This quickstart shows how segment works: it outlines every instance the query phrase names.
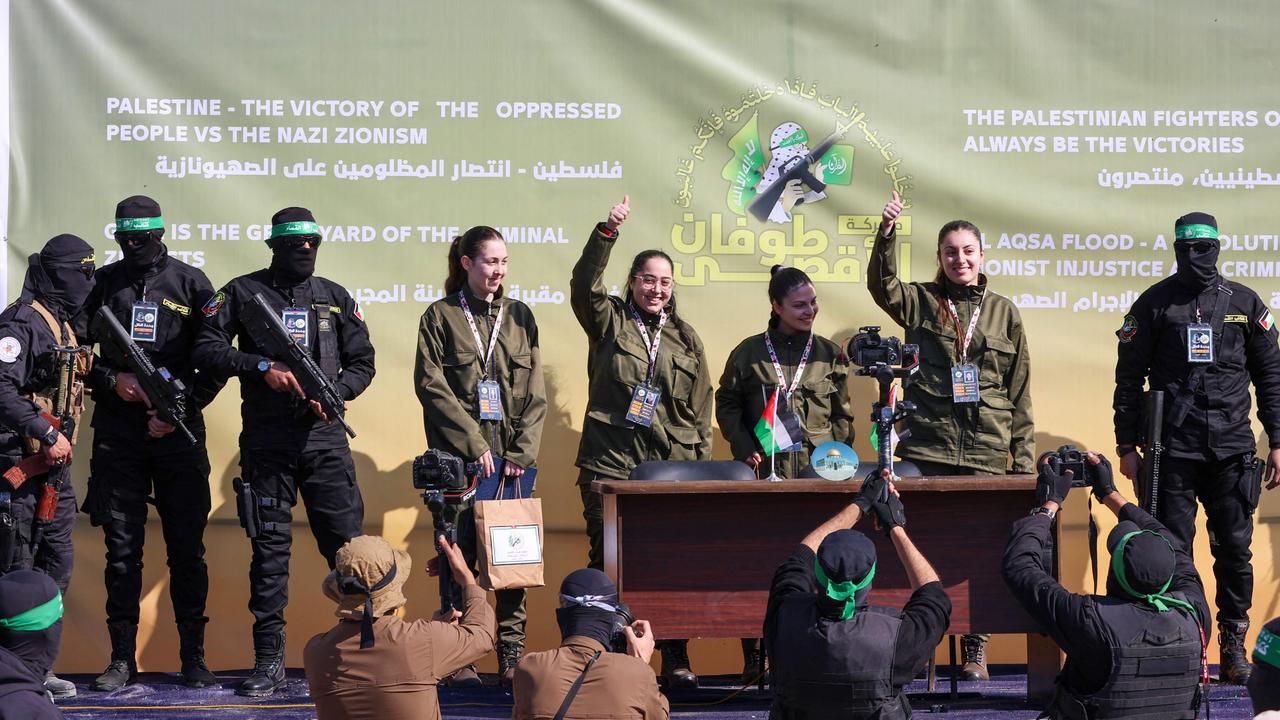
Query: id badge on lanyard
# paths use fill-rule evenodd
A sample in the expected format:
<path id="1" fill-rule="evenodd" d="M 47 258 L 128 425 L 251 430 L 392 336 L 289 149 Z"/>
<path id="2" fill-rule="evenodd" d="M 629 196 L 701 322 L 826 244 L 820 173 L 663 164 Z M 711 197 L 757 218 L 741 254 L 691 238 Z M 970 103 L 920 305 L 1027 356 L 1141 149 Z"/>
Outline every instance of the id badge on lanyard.
<path id="1" fill-rule="evenodd" d="M 951 380 L 954 403 L 977 403 L 980 399 L 979 372 L 976 364 L 967 362 L 967 351 L 973 338 L 982 305 L 980 300 L 973 312 L 969 323 L 958 350 L 960 363 L 951 367 Z M 959 316 L 955 305 L 951 298 L 946 298 L 952 315 L 955 320 L 958 333 L 959 331 Z"/>
<path id="2" fill-rule="evenodd" d="M 132 305 L 130 337 L 136 342 L 145 342 L 152 343 L 156 341 L 159 313 L 158 305 L 150 302 L 140 301 Z"/>
<path id="3" fill-rule="evenodd" d="M 1187 347 L 1187 362 L 1192 363 L 1214 363 L 1213 338 L 1212 326 L 1207 323 L 1191 323 L 1186 327 Z"/>
<path id="4" fill-rule="evenodd" d="M 476 391 L 479 420 L 503 420 L 501 389 L 496 380 L 488 379 L 488 371 L 497 342 L 501 322 L 505 308 L 499 305 L 487 348 L 483 343 L 465 295 L 459 291 L 459 302 L 473 335 L 478 351 L 482 352 L 481 361 L 482 379 L 478 382 Z"/>
<path id="5" fill-rule="evenodd" d="M 665 310 L 661 311 L 655 335 L 651 338 L 636 310 L 632 307 L 632 318 L 648 350 L 649 362 L 645 381 L 635 386 L 626 415 L 627 420 L 643 427 L 652 427 L 657 406 L 661 396 L 661 391 L 653 382 L 663 330 L 668 317 Z"/>
<path id="6" fill-rule="evenodd" d="M 308 309 L 301 307 L 292 306 L 282 309 L 282 321 L 291 339 L 304 349 L 309 349 L 310 323 L 310 315 Z"/>

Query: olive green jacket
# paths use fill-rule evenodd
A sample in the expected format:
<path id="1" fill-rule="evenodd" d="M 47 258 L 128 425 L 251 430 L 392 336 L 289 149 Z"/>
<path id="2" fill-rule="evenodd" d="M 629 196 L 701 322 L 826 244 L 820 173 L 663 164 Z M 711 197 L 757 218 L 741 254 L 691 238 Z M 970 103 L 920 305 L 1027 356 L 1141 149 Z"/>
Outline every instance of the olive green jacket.
<path id="1" fill-rule="evenodd" d="M 503 315 L 489 375 L 501 388 L 503 420 L 478 420 L 477 386 L 483 376 L 481 366 L 485 347 L 479 348 L 459 302 L 457 292 L 431 304 L 421 316 L 414 374 L 416 394 L 423 407 L 424 424 L 429 447 L 458 455 L 470 463 L 490 449 L 494 455 L 528 468 L 536 464 L 547 408 L 546 393 L 540 360 L 537 324 L 529 307 L 516 300 L 500 298 Z M 467 286 L 463 288 L 483 343 L 487 346 L 499 306 L 475 297 Z"/>
<path id="2" fill-rule="evenodd" d="M 589 341 L 588 370 L 589 398 L 576 466 L 610 477 L 626 478 L 638 463 L 654 460 L 705 460 L 711 458 L 712 389 L 701 342 L 689 326 L 685 326 L 694 346 L 689 349 L 670 318 L 663 328 L 653 383 L 661 392 L 652 425 L 646 428 L 625 419 L 635 386 L 645 381 L 649 360 L 648 350 L 635 324 L 629 307 L 621 298 L 609 295 L 602 277 L 617 238 L 601 222 L 590 236 L 571 275 L 571 306 Z M 650 334 L 659 320 L 641 314 Z"/>
<path id="3" fill-rule="evenodd" d="M 1032 473 L 1035 459 L 1034 430 L 1030 389 L 1030 357 L 1019 312 L 1010 300 L 987 289 L 985 274 L 977 287 L 960 288 L 946 282 L 957 309 L 961 334 L 968 326 L 973 310 L 981 300 L 981 312 L 968 353 L 968 361 L 978 366 L 980 403 L 952 403 L 950 369 L 958 363 L 956 323 L 943 298 L 948 289 L 934 281 L 904 283 L 897 277 L 896 238 L 877 235 L 868 272 L 868 286 L 876 304 L 905 329 L 905 341 L 920 346 L 920 370 L 916 380 L 907 387 L 905 398 L 917 404 L 917 410 L 906 422 L 911 435 L 898 444 L 898 456 L 908 460 L 916 459 L 956 465 L 982 472 L 1006 473 L 1012 456 L 1012 472 Z"/>
<path id="4" fill-rule="evenodd" d="M 799 385 L 790 398 L 790 406 L 799 419 L 803 432 L 802 452 L 778 453 L 774 463 L 774 471 L 781 478 L 795 478 L 810 462 L 810 458 L 817 445 L 833 440 L 851 445 L 854 440 L 854 422 L 847 390 L 849 363 L 840 360 L 840 349 L 834 342 L 815 335 L 809 358 Z M 767 399 L 780 383 L 761 333 L 745 339 L 729 355 L 716 394 L 716 416 L 721 432 L 730 444 L 734 459 L 742 461 L 754 453 L 763 451 L 753 431 L 764 412 Z M 809 335 L 789 335 L 770 329 L 769 334 L 789 387 L 794 380 L 794 375 Z M 770 473 L 770 461 L 767 455 L 756 471 L 762 478 Z"/>

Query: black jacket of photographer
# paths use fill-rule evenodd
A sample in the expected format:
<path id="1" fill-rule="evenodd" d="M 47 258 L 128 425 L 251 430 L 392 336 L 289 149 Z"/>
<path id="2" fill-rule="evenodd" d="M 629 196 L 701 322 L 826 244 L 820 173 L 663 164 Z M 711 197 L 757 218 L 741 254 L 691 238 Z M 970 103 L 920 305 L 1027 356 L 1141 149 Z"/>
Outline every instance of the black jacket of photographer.
<path id="1" fill-rule="evenodd" d="M 861 623 L 877 635 L 886 626 L 897 624 L 896 639 L 879 645 L 880 637 L 856 638 L 847 633 L 832 632 L 834 625 L 859 622 L 858 615 L 848 621 L 831 620 L 816 616 L 817 627 L 794 627 L 791 619 L 815 616 L 818 587 L 814 570 L 815 552 L 801 543 L 775 572 L 771 585 L 763 630 L 764 642 L 773 664 L 772 676 L 775 687 L 806 675 L 805 668 L 778 668 L 776 661 L 782 643 L 804 643 L 806 634 L 815 632 L 832 640 L 821 657 L 811 654 L 807 656 L 812 668 L 823 667 L 823 677 L 806 677 L 806 693 L 826 680 L 833 691 L 860 705 L 869 701 L 882 701 L 881 714 L 854 716 L 884 718 L 910 717 L 910 709 L 901 691 L 925 665 L 949 625 L 951 604 L 941 582 L 926 583 L 913 592 L 901 612 L 874 606 L 857 610 L 857 614 L 876 613 L 890 622 Z M 857 657 L 856 664 L 865 665 L 875 661 L 867 653 L 872 648 L 880 649 L 885 668 L 878 683 L 864 682 L 856 684 L 832 668 L 832 661 L 843 669 L 846 664 L 839 659 Z M 779 688 L 770 717 L 785 718 L 790 716 L 783 697 L 788 691 Z M 807 718 L 852 716 L 834 709 L 830 715 L 802 715 Z M 833 643 L 848 640 L 863 640 L 859 645 L 840 646 Z M 783 656 L 796 657 L 803 653 L 784 651 Z"/>
<path id="2" fill-rule="evenodd" d="M 278 314 L 288 307 L 307 308 L 310 325 L 310 354 L 320 367 L 334 380 L 344 401 L 350 401 L 366 389 L 374 376 L 374 353 L 367 327 L 349 293 L 338 284 L 316 275 L 300 282 L 286 281 L 268 267 L 234 279 L 210 299 L 201 311 L 205 319 L 195 350 L 196 365 L 219 374 L 237 374 L 241 380 L 243 430 L 239 442 L 243 449 L 283 449 L 297 452 L 347 447 L 347 438 L 340 423 L 320 421 L 295 394 L 276 392 L 267 385 L 257 367 L 260 360 L 283 360 L 279 358 L 266 358 L 245 331 L 242 321 L 255 294 L 261 293 L 269 306 Z M 320 326 L 316 310 L 327 311 L 333 326 L 327 330 Z M 323 337 L 327 332 L 336 344 L 328 351 L 330 339 Z M 238 349 L 231 344 L 232 337 L 238 337 Z"/>
<path id="3" fill-rule="evenodd" d="M 1119 339 L 1114 400 L 1114 420 L 1117 445 L 1140 445 L 1143 438 L 1143 383 L 1165 392 L 1165 419 L 1170 418 L 1176 399 L 1194 373 L 1204 373 L 1189 412 L 1181 423 L 1165 422 L 1163 444 L 1169 456 L 1195 460 L 1216 460 L 1254 451 L 1255 441 L 1248 416 L 1250 408 L 1249 383 L 1254 383 L 1259 405 L 1258 414 L 1272 448 L 1280 447 L 1280 350 L 1271 311 L 1255 292 L 1241 284 L 1220 277 L 1201 292 L 1188 288 L 1172 275 L 1140 294 L 1116 335 Z M 1187 325 L 1197 322 L 1197 307 L 1201 323 L 1213 325 L 1213 363 L 1188 363 Z"/>
<path id="4" fill-rule="evenodd" d="M 78 336 L 84 344 L 99 344 L 93 369 L 85 380 L 96 402 L 92 422 L 96 436 L 112 436 L 139 441 L 147 435 L 148 413 L 144 402 L 125 402 L 115 391 L 116 374 L 133 372 L 123 357 L 115 351 L 107 338 L 97 333 L 94 318 L 100 307 L 106 306 L 126 330 L 130 329 L 134 304 L 145 301 L 157 305 L 157 320 L 154 342 L 138 342 L 154 366 L 167 368 L 188 390 L 186 425 L 196 434 L 204 427 L 202 408 L 212 401 L 226 381 L 213 373 L 197 371 L 192 360 L 192 350 L 202 323 L 201 309 L 213 295 L 211 283 L 202 271 L 173 258 L 163 251 L 158 260 L 140 275 L 132 274 L 124 262 L 116 262 L 99 269 L 95 275 L 95 285 L 74 324 Z M 184 445 L 189 441 L 180 433 L 171 433 L 157 442 Z"/>
<path id="5" fill-rule="evenodd" d="M 1004 579 L 1015 597 L 1044 631 L 1048 633 L 1066 654 L 1066 661 L 1058 680 L 1060 690 L 1085 699 L 1103 689 L 1113 672 L 1113 651 L 1117 639 L 1130 638 L 1158 612 L 1143 601 L 1121 597 L 1118 590 L 1105 596 L 1072 594 L 1047 572 L 1046 565 L 1053 552 L 1052 520 L 1042 513 L 1019 519 L 1014 523 L 1003 561 Z M 1179 594 L 1196 608 L 1197 622 L 1203 628 L 1205 642 L 1210 638 L 1209 612 L 1202 584 L 1190 556 L 1175 547 L 1176 565 L 1166 594 Z M 1168 529 L 1131 502 L 1121 509 L 1117 520 L 1134 522 L 1139 528 L 1169 536 Z M 1105 618 L 1120 615 L 1099 610 L 1104 606 L 1121 606 L 1129 611 L 1122 628 Z M 1175 608 L 1169 612 L 1181 614 L 1182 610 Z"/>

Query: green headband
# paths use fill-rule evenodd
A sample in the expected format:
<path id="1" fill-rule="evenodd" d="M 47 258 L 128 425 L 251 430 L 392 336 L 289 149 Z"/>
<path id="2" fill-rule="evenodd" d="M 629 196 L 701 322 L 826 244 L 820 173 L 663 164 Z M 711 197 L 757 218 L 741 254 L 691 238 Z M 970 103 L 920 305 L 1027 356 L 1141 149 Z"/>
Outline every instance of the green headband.
<path id="1" fill-rule="evenodd" d="M 1253 653 L 1253 658 L 1256 663 L 1265 663 L 1276 669 L 1280 669 L 1280 637 L 1264 627 L 1259 632 Z"/>
<path id="2" fill-rule="evenodd" d="M 63 605 L 61 592 L 58 592 L 54 597 L 44 603 L 12 617 L 0 619 L 0 628 L 5 628 L 10 630 L 28 632 L 45 630 L 57 622 L 63 615 Z"/>
<path id="3" fill-rule="evenodd" d="M 317 223 L 309 221 L 296 221 L 277 224 L 273 225 L 271 232 L 270 239 L 287 235 L 321 235 L 320 230 Z"/>
<path id="4" fill-rule="evenodd" d="M 814 569 L 819 585 L 825 588 L 825 595 L 832 600 L 841 601 L 845 603 L 840 619 L 847 620 L 853 616 L 856 610 L 855 593 L 869 586 L 875 574 L 876 568 L 875 562 L 863 579 L 857 583 L 846 581 L 837 583 L 830 581 L 815 554 Z"/>
<path id="5" fill-rule="evenodd" d="M 1175 241 L 1180 240 L 1211 239 L 1216 240 L 1218 237 L 1218 230 L 1214 226 L 1203 224 L 1188 224 L 1186 225 L 1180 225 L 1175 228 Z"/>
<path id="6" fill-rule="evenodd" d="M 157 216 L 153 217 L 129 218 L 115 218 L 116 233 L 140 231 L 156 229 L 163 229 L 164 225 L 164 221 L 162 216 Z"/>
<path id="7" fill-rule="evenodd" d="M 781 140 L 776 149 L 776 150 L 808 142 L 809 138 L 805 130 L 802 128 Z"/>
<path id="8" fill-rule="evenodd" d="M 1172 581 L 1172 575 L 1167 579 L 1159 590 L 1150 594 L 1144 594 L 1137 591 L 1129 584 L 1126 574 L 1123 557 L 1126 546 L 1131 538 L 1144 533 L 1153 535 L 1164 541 L 1172 551 L 1172 546 L 1164 536 L 1149 530 L 1139 530 L 1128 533 L 1122 537 L 1112 554 L 1112 568 L 1118 583 L 1125 593 L 1136 599 L 1141 599 L 1156 608 L 1158 612 L 1166 612 L 1170 610 L 1170 605 L 1179 606 L 1194 614 L 1195 610 L 1190 603 L 1165 595 Z"/>

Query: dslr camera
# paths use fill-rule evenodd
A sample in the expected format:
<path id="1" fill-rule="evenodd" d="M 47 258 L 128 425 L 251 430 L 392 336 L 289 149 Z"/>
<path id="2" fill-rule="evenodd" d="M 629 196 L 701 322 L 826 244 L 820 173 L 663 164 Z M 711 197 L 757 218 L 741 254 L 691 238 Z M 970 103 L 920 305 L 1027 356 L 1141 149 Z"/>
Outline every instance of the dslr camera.
<path id="1" fill-rule="evenodd" d="M 617 612 L 615 616 L 611 633 L 609 651 L 625 655 L 628 651 L 628 641 L 624 630 L 633 624 L 634 618 L 628 606 L 621 602 L 615 604 Z"/>
<path id="2" fill-rule="evenodd" d="M 1096 467 L 1088 460 L 1086 452 L 1070 444 L 1062 446 L 1056 450 L 1043 453 L 1038 460 L 1036 467 L 1041 467 L 1047 458 L 1056 457 L 1058 466 L 1057 471 L 1062 474 L 1069 469 L 1072 473 L 1071 487 L 1075 488 L 1092 486 L 1097 476 Z"/>
<path id="3" fill-rule="evenodd" d="M 440 450 L 432 449 L 414 459 L 412 466 L 412 482 L 415 489 L 422 490 L 421 497 L 432 515 L 436 532 L 444 534 L 450 543 L 457 543 L 457 530 L 454 523 L 444 521 L 442 511 L 445 505 L 461 505 L 475 497 L 481 466 L 477 463 L 464 463 L 461 458 Z"/>
<path id="4" fill-rule="evenodd" d="M 915 344 L 903 344 L 898 337 L 880 337 L 880 326 L 865 326 L 849 341 L 846 351 L 853 363 L 864 368 L 879 366 L 896 366 L 909 367 L 918 364 L 919 347 Z"/>

